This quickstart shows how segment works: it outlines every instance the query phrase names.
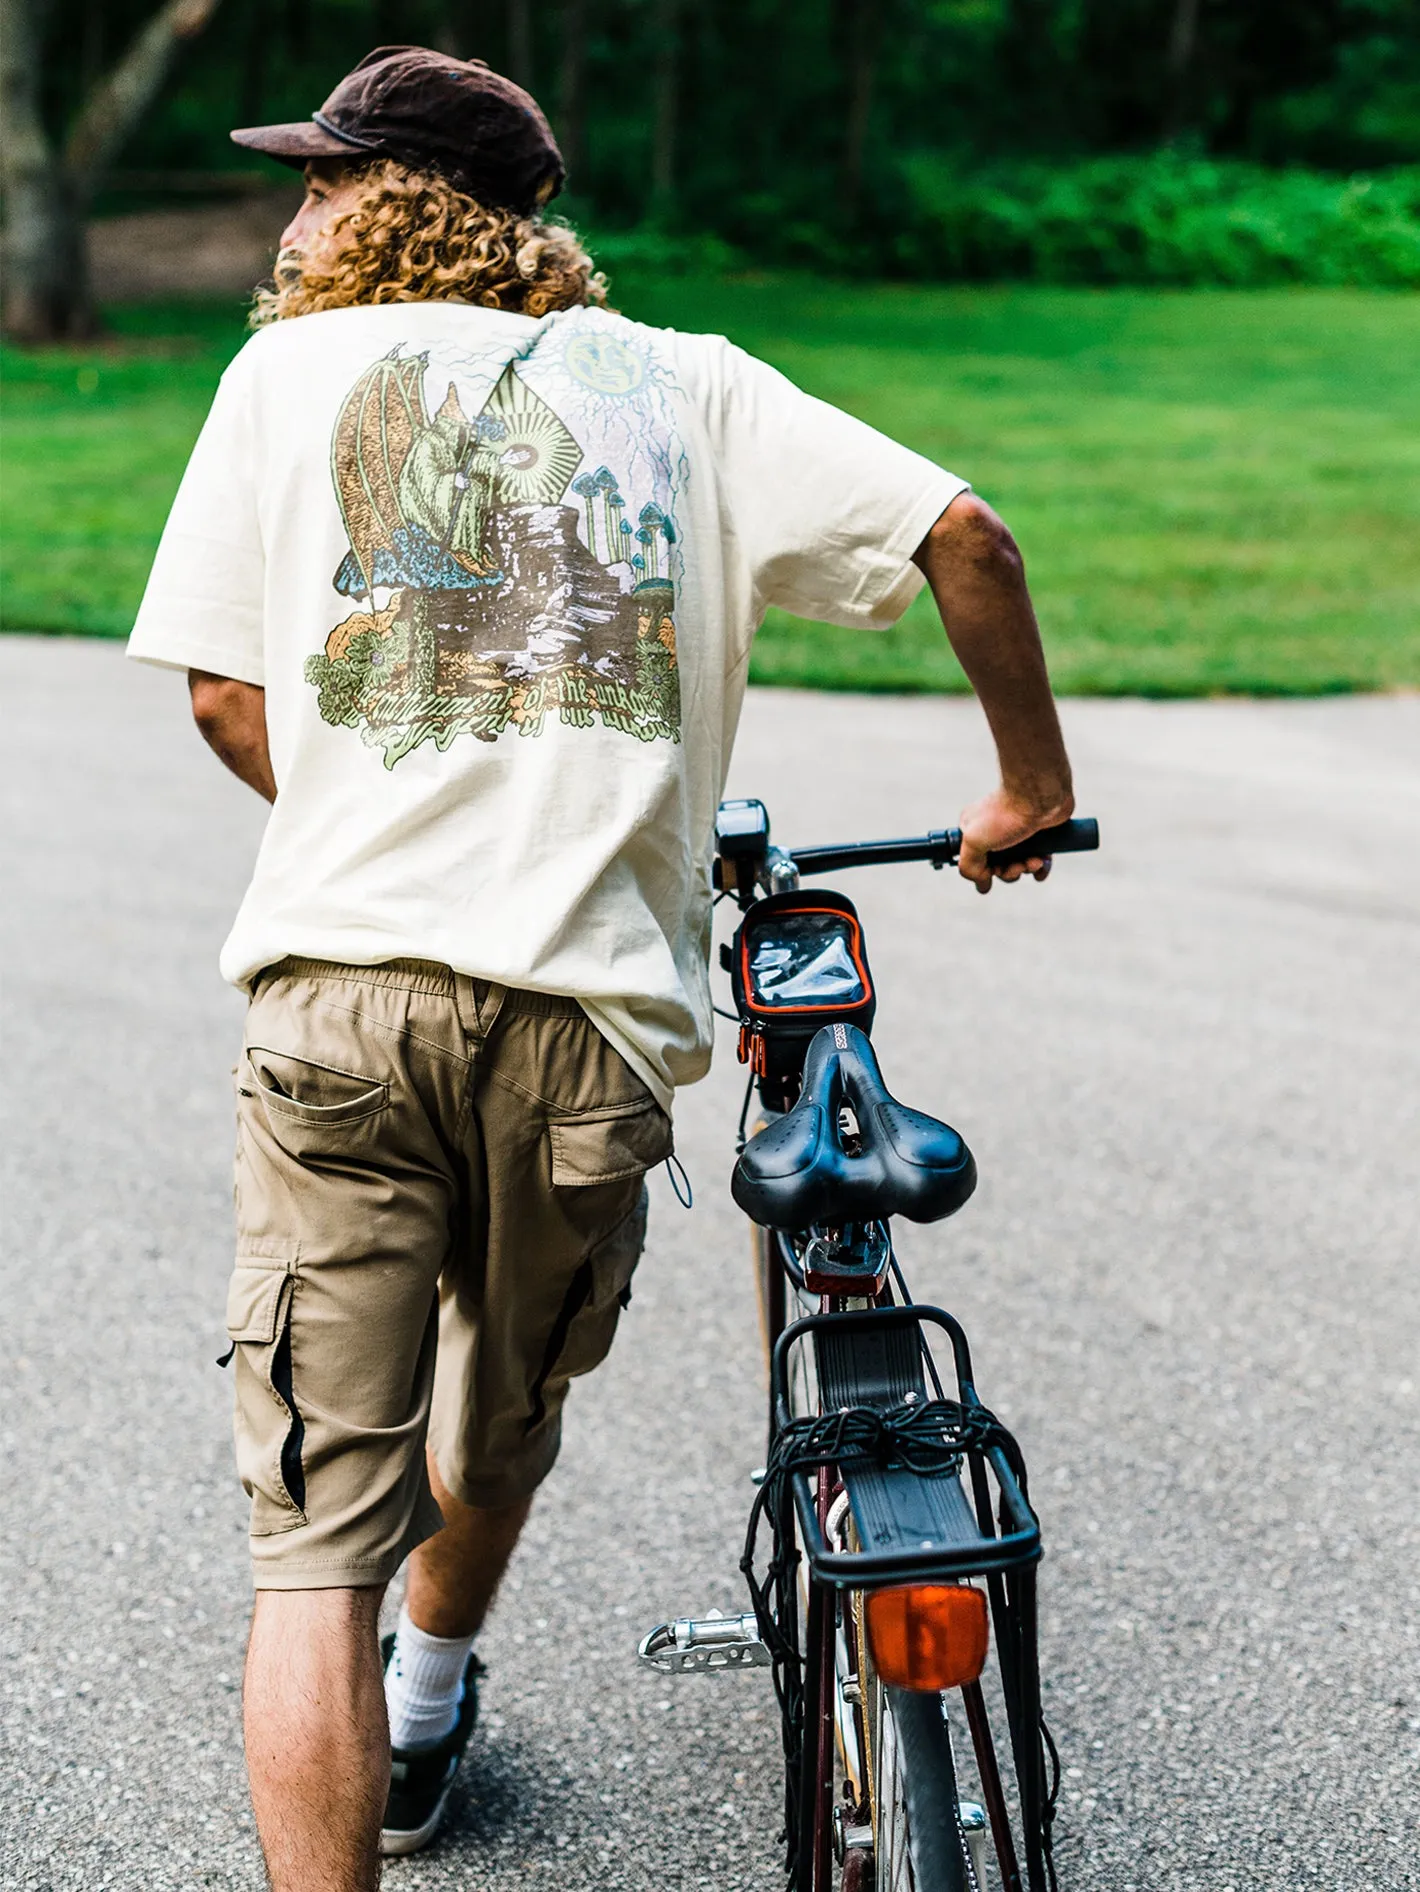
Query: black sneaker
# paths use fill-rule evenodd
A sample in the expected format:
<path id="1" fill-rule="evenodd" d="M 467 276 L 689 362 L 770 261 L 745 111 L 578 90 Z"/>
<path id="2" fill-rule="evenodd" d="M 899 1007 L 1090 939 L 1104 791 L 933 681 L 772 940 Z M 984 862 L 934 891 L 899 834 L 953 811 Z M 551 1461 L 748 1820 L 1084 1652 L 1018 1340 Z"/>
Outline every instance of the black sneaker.
<path id="1" fill-rule="evenodd" d="M 413 1750 L 392 1748 L 391 1783 L 378 1849 L 385 1856 L 411 1854 L 428 1845 L 438 1830 L 459 1764 L 478 1717 L 478 1678 L 486 1671 L 476 1655 L 470 1653 L 464 1677 L 464 1692 L 454 1729 L 437 1745 Z M 384 1666 L 388 1666 L 394 1643 L 393 1633 L 381 1641 Z"/>

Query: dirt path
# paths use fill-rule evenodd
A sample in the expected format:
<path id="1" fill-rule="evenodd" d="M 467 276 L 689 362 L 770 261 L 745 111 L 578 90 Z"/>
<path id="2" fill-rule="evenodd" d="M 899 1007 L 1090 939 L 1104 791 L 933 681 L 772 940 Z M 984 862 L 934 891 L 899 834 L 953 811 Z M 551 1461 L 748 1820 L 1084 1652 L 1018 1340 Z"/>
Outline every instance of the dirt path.
<path id="1" fill-rule="evenodd" d="M 149 211 L 96 220 L 89 225 L 90 254 L 96 293 L 101 302 L 143 301 L 175 297 L 243 296 L 270 271 L 281 232 L 300 200 L 299 185 L 280 186 L 227 203 Z"/>

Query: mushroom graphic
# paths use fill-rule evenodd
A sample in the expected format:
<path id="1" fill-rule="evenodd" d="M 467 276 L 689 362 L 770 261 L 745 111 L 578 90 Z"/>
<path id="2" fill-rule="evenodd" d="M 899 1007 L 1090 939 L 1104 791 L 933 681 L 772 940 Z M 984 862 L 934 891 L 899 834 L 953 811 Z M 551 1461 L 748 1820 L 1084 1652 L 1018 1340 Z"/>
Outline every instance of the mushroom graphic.
<path id="1" fill-rule="evenodd" d="M 572 482 L 572 491 L 584 501 L 588 548 L 594 557 L 599 557 L 596 510 L 595 502 L 601 490 L 600 479 L 607 469 L 601 468 L 597 472 L 581 475 Z M 608 560 L 612 550 L 608 546 Z"/>

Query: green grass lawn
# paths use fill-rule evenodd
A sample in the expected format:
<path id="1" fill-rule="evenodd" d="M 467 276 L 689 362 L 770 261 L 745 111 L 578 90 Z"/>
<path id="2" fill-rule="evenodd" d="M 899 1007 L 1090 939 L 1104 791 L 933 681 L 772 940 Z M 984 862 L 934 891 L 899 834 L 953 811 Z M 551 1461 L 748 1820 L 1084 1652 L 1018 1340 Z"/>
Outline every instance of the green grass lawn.
<path id="1" fill-rule="evenodd" d="M 627 278 L 615 284 L 619 305 L 642 320 L 726 332 L 800 382 L 969 478 L 1008 518 L 1024 548 L 1057 686 L 1076 693 L 1304 693 L 1420 684 L 1420 301 L 1401 293 L 1296 289 L 1271 292 L 849 287 L 815 279 Z M 167 505 L 221 367 L 242 338 L 237 310 L 116 311 L 113 338 L 96 348 L 4 355 L 4 528 L 0 604 L 5 627 L 123 634 L 129 626 Z M 759 681 L 873 689 L 956 689 L 963 683 L 925 597 L 893 632 L 873 636 L 773 617 L 755 647 Z"/>

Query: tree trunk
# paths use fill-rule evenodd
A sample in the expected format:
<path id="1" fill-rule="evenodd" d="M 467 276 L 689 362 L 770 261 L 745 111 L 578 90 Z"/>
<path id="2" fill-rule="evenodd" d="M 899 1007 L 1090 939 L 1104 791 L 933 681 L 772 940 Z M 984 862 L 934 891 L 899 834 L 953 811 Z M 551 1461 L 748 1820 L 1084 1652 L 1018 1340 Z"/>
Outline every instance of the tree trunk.
<path id="1" fill-rule="evenodd" d="M 269 52 L 272 36 L 272 22 L 269 16 L 268 0 L 248 0 L 248 16 L 243 53 L 239 101 L 239 124 L 252 125 L 261 122 L 264 109 Z"/>
<path id="2" fill-rule="evenodd" d="M 286 45 L 292 57 L 301 61 L 308 56 L 310 45 L 310 0 L 285 0 L 284 21 Z"/>
<path id="3" fill-rule="evenodd" d="M 498 70 L 507 69 L 508 7 L 505 0 L 444 0 L 439 9 L 435 43 L 439 49 L 459 58 L 478 58 Z"/>
<path id="4" fill-rule="evenodd" d="M 879 0 L 851 0 L 847 25 L 847 39 L 849 66 L 843 164 L 843 196 L 845 220 L 851 227 L 857 221 L 861 199 L 868 134 L 875 85 L 882 6 Z"/>
<path id="5" fill-rule="evenodd" d="M 18 340 L 36 341 L 86 336 L 94 329 L 82 227 L 69 184 L 44 129 L 39 107 L 40 57 L 32 0 L 0 0 L 0 119 L 4 120 L 0 164 L 6 206 L 4 257 L 3 329 Z"/>
<path id="6" fill-rule="evenodd" d="M 651 205 L 653 216 L 660 218 L 668 215 L 674 200 L 677 115 L 679 0 L 658 0 L 653 16 L 652 28 L 655 38 L 651 180 Z"/>
<path id="7" fill-rule="evenodd" d="M 531 0 L 509 0 L 508 21 L 509 76 L 519 85 L 531 91 L 533 76 L 532 17 Z"/>
<path id="8" fill-rule="evenodd" d="M 564 0 L 562 23 L 562 59 L 559 80 L 559 115 L 558 138 L 570 180 L 575 188 L 577 169 L 581 161 L 584 140 L 587 0 Z"/>
<path id="9" fill-rule="evenodd" d="M 4 126 L 0 162 L 6 202 L 3 327 L 15 339 L 48 340 L 87 335 L 95 329 L 82 218 L 101 176 L 155 99 L 182 41 L 202 31 L 220 0 L 167 0 L 86 98 L 60 158 L 45 131 L 39 105 L 42 63 L 34 0 L 0 0 L 0 103 Z"/>
<path id="10" fill-rule="evenodd" d="M 1185 127 L 1189 114 L 1192 75 L 1197 46 L 1200 9 L 1199 0 L 1176 0 L 1166 57 L 1168 93 L 1164 127 L 1165 138 L 1176 138 Z"/>
<path id="11" fill-rule="evenodd" d="M 104 0 L 85 0 L 81 30 L 80 51 L 80 86 L 85 93 L 97 81 L 103 69 L 105 48 L 104 17 Z"/>
<path id="12" fill-rule="evenodd" d="M 454 6 L 446 4 L 440 7 L 430 43 L 436 50 L 453 58 L 463 58 L 466 51 L 463 34 L 460 28 L 459 11 Z"/>
<path id="13" fill-rule="evenodd" d="M 200 34 L 216 11 L 220 0 L 169 0 L 138 33 L 121 58 L 85 101 L 66 143 L 64 161 L 79 198 L 86 201 L 121 148 L 151 106 L 167 76 L 182 42 Z"/>
<path id="14" fill-rule="evenodd" d="M 1005 0 L 1001 30 L 997 45 L 997 70 L 989 78 L 1007 97 L 1028 101 L 1030 118 L 1017 121 L 1026 146 L 1077 126 L 1080 102 L 1072 93 L 1056 42 L 1057 10 L 1054 0 Z"/>

